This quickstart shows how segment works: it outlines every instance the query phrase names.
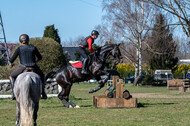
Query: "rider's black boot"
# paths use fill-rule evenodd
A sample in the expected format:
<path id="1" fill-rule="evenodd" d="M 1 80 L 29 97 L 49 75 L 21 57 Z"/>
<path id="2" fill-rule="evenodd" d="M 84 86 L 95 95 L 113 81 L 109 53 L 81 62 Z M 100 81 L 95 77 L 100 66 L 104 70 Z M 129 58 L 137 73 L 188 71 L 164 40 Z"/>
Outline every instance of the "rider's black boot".
<path id="1" fill-rule="evenodd" d="M 14 100 L 16 100 L 16 98 L 14 94 L 14 81 L 15 81 L 11 76 L 9 77 L 10 79 L 12 91 L 12 95 L 11 99 Z"/>
<path id="2" fill-rule="evenodd" d="M 81 74 L 88 74 L 88 71 L 86 70 L 87 66 L 88 58 L 85 58 L 83 62 L 83 66 L 82 69 Z"/>
<path id="3" fill-rule="evenodd" d="M 43 79 L 42 81 L 42 95 L 41 99 L 47 99 L 47 95 L 45 91 L 45 83 Z"/>
<path id="4" fill-rule="evenodd" d="M 45 90 L 46 89 L 42 88 L 42 95 L 41 99 L 47 99 L 47 93 L 46 95 Z"/>

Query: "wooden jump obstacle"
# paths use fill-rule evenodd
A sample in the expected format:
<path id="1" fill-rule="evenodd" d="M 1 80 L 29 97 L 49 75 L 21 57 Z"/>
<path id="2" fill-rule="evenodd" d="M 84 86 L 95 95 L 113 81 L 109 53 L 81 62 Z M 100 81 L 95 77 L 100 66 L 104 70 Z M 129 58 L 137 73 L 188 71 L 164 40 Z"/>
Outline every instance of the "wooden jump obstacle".
<path id="1" fill-rule="evenodd" d="M 123 81 L 121 78 L 120 80 L 118 76 L 113 76 L 112 79 L 113 80 L 112 84 L 112 88 L 108 89 L 105 91 L 105 95 L 101 95 L 93 96 L 93 103 L 96 108 L 130 108 L 137 107 L 137 100 L 136 98 L 132 98 L 132 97 L 127 90 L 123 90 Z"/>
<path id="2" fill-rule="evenodd" d="M 179 87 L 179 92 L 187 92 L 185 91 L 190 92 L 190 80 L 188 79 L 184 79 L 182 84 L 183 85 Z"/>

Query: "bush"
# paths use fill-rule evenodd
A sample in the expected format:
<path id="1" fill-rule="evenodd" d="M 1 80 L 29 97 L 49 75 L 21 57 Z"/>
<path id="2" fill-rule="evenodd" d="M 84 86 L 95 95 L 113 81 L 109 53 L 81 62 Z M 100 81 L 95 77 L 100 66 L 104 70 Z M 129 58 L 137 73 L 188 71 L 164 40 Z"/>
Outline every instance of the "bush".
<path id="1" fill-rule="evenodd" d="M 10 66 L 6 65 L 8 66 L 0 66 L 0 79 L 9 79 L 9 77 L 11 73 L 15 68 L 16 67 L 10 68 Z"/>
<path id="2" fill-rule="evenodd" d="M 118 71 L 121 77 L 126 78 L 124 77 L 129 77 L 130 75 L 134 75 L 135 71 L 135 70 L 134 66 L 130 63 L 122 63 L 124 64 L 119 64 L 115 67 L 117 67 L 117 71 Z"/>
<path id="3" fill-rule="evenodd" d="M 44 37 L 42 38 L 34 38 L 30 40 L 30 44 L 32 44 L 37 47 L 43 58 L 41 59 L 43 60 L 38 63 L 38 64 L 40 68 L 41 68 L 44 73 L 47 73 L 51 71 L 56 68 L 60 68 L 61 66 L 66 65 L 66 62 L 61 45 L 57 42 L 50 38 L 46 38 Z"/>
<path id="4" fill-rule="evenodd" d="M 147 74 L 149 75 L 146 75 L 141 84 L 144 85 L 150 85 L 154 84 L 154 78 L 151 74 Z"/>
<path id="5" fill-rule="evenodd" d="M 174 67 L 175 71 L 174 69 L 173 74 L 174 78 L 182 78 L 184 75 L 185 74 L 187 73 L 188 69 L 190 69 L 190 63 L 189 65 L 183 64 L 179 64 L 181 65 L 177 65 Z M 183 72 L 184 72 L 184 73 L 183 74 Z"/>

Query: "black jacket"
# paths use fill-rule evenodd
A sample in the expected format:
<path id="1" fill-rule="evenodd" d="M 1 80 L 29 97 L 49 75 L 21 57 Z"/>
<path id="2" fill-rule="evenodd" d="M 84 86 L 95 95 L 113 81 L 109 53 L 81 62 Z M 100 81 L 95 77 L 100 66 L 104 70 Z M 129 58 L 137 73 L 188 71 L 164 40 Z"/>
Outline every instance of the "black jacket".
<path id="1" fill-rule="evenodd" d="M 20 64 L 24 65 L 25 66 L 34 66 L 36 65 L 36 61 L 39 60 L 43 59 L 42 58 L 42 57 L 37 48 L 33 45 L 29 44 L 30 45 L 22 45 L 16 49 L 13 55 L 10 60 L 10 61 L 12 64 L 19 55 Z"/>

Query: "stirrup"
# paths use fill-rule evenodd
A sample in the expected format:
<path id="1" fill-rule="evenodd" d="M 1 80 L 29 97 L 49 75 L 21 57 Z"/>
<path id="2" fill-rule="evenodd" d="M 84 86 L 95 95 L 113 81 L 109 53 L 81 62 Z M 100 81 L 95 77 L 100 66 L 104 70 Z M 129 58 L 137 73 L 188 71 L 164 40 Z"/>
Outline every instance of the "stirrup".
<path id="1" fill-rule="evenodd" d="M 42 94 L 41 100 L 42 99 L 47 99 L 47 97 L 48 99 L 47 94 Z"/>
<path id="2" fill-rule="evenodd" d="M 11 99 L 13 100 L 17 100 L 16 99 L 15 95 L 12 95 Z"/>
<path id="3" fill-rule="evenodd" d="M 82 69 L 81 74 L 89 74 L 88 71 L 84 70 L 83 71 Z"/>

